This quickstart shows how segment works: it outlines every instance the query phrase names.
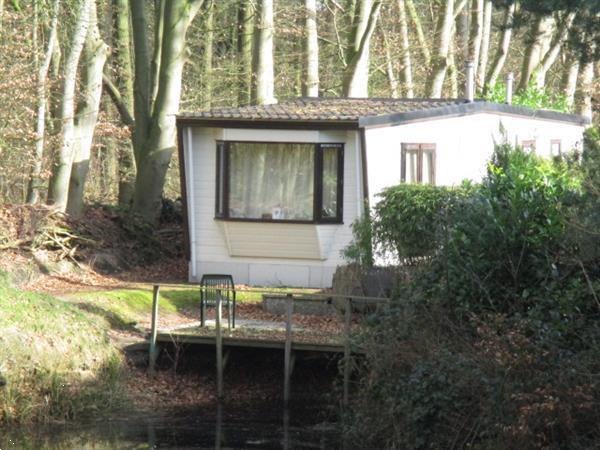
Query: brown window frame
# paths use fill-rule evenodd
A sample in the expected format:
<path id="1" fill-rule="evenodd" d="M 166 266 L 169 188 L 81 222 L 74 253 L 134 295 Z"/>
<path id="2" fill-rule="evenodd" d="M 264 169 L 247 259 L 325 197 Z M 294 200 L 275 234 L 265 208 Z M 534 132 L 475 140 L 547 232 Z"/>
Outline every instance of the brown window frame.
<path id="1" fill-rule="evenodd" d="M 432 143 L 401 143 L 401 183 L 407 183 L 406 178 L 407 171 L 406 168 L 407 153 L 412 152 L 416 150 L 417 154 L 417 177 L 416 184 L 423 184 L 423 162 L 424 154 L 428 153 L 432 155 L 429 170 L 429 174 L 430 184 L 435 186 L 436 182 L 436 144 Z"/>
<path id="2" fill-rule="evenodd" d="M 521 148 L 524 150 L 528 150 L 534 152 L 537 150 L 537 143 L 535 139 L 527 139 L 521 141 Z"/>
<path id="3" fill-rule="evenodd" d="M 558 157 L 562 156 L 562 140 L 560 139 L 551 139 L 550 144 L 550 155 L 554 157 Z M 558 152 L 555 156 L 555 154 L 553 154 L 553 147 L 554 145 L 558 145 Z"/>
<path id="4" fill-rule="evenodd" d="M 233 140 L 231 141 L 217 141 L 216 150 L 216 180 L 215 203 L 215 219 L 219 220 L 245 222 L 289 223 L 300 224 L 343 224 L 343 197 L 344 175 L 344 143 L 317 143 L 295 142 L 265 141 L 247 141 Z M 289 144 L 314 145 L 313 160 L 314 179 L 313 196 L 313 220 L 301 220 L 229 217 L 230 171 L 230 158 L 229 151 L 231 143 L 274 144 Z M 336 217 L 323 217 L 322 213 L 323 201 L 323 148 L 337 148 L 337 182 Z"/>

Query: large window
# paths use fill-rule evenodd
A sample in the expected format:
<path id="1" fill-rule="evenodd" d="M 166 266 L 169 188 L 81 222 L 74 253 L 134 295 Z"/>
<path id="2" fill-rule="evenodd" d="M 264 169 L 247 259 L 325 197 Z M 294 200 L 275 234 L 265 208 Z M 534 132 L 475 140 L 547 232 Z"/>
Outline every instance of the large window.
<path id="1" fill-rule="evenodd" d="M 435 144 L 421 144 L 403 143 L 401 147 L 401 182 L 413 183 L 430 184 L 435 185 Z"/>
<path id="2" fill-rule="evenodd" d="M 283 143 L 245 142 L 225 141 L 217 143 L 217 183 L 216 216 L 224 219 L 258 221 L 274 221 L 332 223 L 342 223 L 342 198 L 343 144 Z"/>

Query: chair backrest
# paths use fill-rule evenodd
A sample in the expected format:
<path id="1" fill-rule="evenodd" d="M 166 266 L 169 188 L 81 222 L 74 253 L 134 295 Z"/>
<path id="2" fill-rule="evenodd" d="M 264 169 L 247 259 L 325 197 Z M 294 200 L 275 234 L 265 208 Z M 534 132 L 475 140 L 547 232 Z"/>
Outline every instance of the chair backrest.
<path id="1" fill-rule="evenodd" d="M 223 274 L 204 274 L 201 279 L 200 284 L 201 300 L 207 304 L 214 305 L 216 302 L 218 290 L 220 291 L 223 301 L 226 302 L 235 297 L 235 286 L 231 275 Z"/>

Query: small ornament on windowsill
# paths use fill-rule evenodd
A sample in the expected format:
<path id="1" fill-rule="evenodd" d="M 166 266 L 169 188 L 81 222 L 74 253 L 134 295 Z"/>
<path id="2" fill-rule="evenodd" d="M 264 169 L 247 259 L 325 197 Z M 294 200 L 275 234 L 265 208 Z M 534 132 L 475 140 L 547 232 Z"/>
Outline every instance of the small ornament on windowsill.
<path id="1" fill-rule="evenodd" d="M 272 210 L 272 219 L 275 220 L 281 220 L 285 219 L 285 216 L 283 208 L 279 207 L 274 207 Z"/>

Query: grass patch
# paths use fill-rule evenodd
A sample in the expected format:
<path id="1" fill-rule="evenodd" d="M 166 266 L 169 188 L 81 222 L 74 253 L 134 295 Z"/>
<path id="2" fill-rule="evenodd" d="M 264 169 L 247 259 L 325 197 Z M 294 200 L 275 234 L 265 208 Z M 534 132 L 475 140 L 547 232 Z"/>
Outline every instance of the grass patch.
<path id="1" fill-rule="evenodd" d="M 106 333 L 110 326 L 106 321 L 100 321 L 68 302 L 46 295 L 24 292 L 11 287 L 5 275 L 0 274 L 0 371 L 8 384 L 0 390 L 0 423 L 26 423 L 57 420 L 68 420 L 111 409 L 121 404 L 123 397 L 120 382 L 122 363 L 120 353 L 110 342 Z"/>

